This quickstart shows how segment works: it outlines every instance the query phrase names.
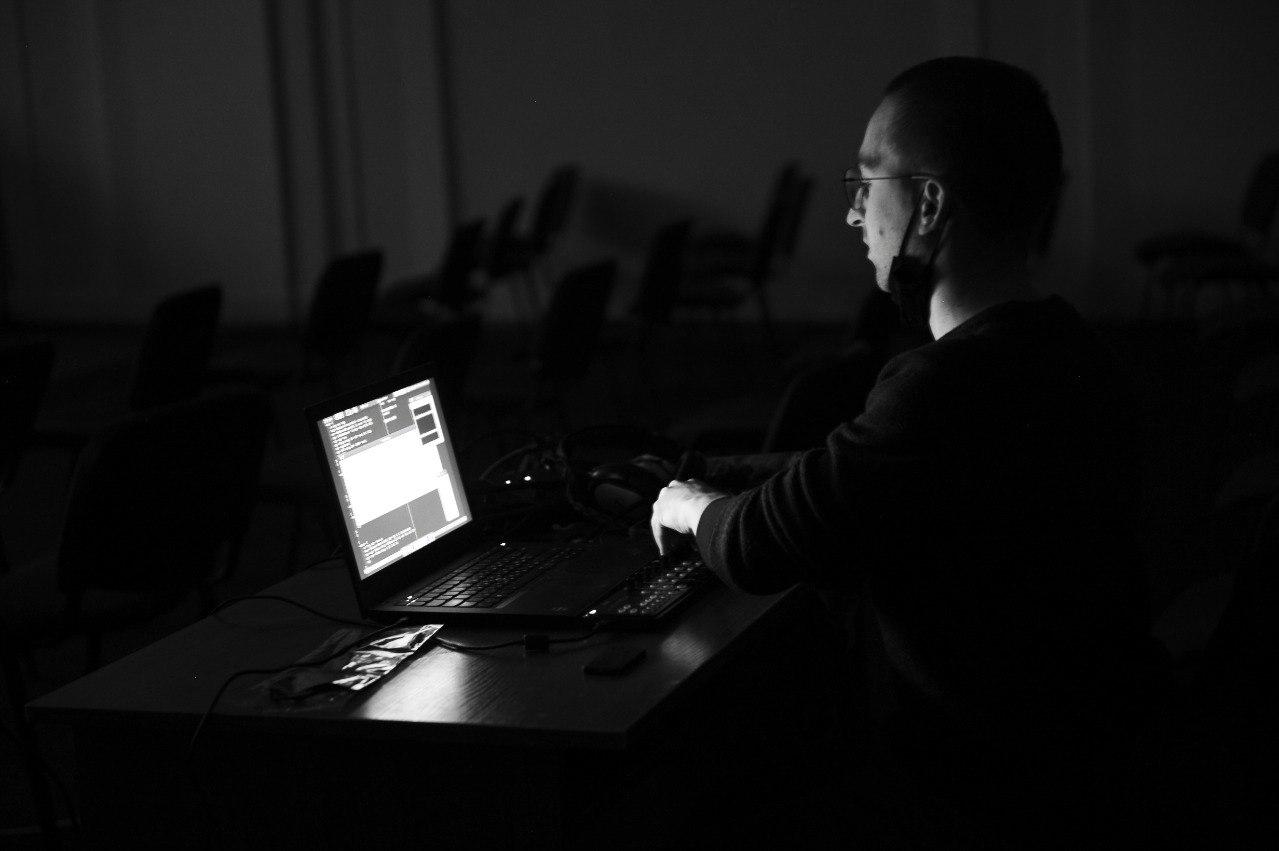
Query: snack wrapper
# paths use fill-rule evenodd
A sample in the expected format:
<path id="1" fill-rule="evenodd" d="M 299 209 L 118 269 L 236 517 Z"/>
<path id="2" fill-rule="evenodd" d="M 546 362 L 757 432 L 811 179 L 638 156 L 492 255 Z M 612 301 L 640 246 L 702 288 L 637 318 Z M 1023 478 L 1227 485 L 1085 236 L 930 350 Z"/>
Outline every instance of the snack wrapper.
<path id="1" fill-rule="evenodd" d="M 315 650 L 298 660 L 296 666 L 271 677 L 263 683 L 274 700 L 298 701 L 324 691 L 344 693 L 359 692 L 382 679 L 419 650 L 443 625 L 437 624 L 409 626 L 379 635 L 368 642 L 361 642 L 349 651 L 319 666 L 307 667 L 310 662 L 325 658 L 342 646 L 358 640 L 364 630 L 349 628 L 336 631 Z"/>

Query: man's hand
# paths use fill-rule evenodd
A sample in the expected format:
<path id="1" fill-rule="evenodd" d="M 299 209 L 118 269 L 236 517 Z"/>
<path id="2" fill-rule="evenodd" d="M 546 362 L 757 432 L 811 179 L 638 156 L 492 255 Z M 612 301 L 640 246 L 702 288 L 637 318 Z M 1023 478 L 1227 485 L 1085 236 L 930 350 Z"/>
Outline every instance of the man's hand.
<path id="1" fill-rule="evenodd" d="M 660 555 L 665 556 L 676 544 L 681 535 L 695 536 L 702 513 L 711 502 L 728 494 L 718 491 L 695 479 L 684 481 L 674 480 L 660 491 L 652 510 L 651 529 Z"/>

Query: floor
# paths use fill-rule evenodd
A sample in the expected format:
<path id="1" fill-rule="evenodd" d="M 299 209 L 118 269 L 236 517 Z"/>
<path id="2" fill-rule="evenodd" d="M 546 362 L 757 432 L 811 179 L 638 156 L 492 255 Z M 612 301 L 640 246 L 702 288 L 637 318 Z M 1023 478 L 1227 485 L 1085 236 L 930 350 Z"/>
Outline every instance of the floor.
<path id="1" fill-rule="evenodd" d="M 550 405 L 527 408 L 529 332 L 516 325 L 487 329 L 469 382 L 467 408 L 456 417 L 470 436 L 514 425 L 552 437 L 584 425 L 602 422 L 637 422 L 652 428 L 687 432 L 688 422 L 716 416 L 764 424 L 789 375 L 805 362 L 838 343 L 843 325 L 791 325 L 780 328 L 776 349 L 767 346 L 755 321 L 745 321 L 686 323 L 658 330 L 649 382 L 643 380 L 635 357 L 638 328 L 620 322 L 607 327 L 589 375 Z M 1210 338 L 1193 326 L 1135 325 L 1102 329 L 1131 366 L 1143 390 L 1148 481 L 1142 532 L 1154 590 L 1151 608 L 1158 609 L 1187 582 L 1218 569 L 1201 519 L 1209 515 L 1213 493 L 1231 467 L 1265 442 L 1231 398 L 1232 378 L 1255 353 L 1257 336 Z M 54 339 L 59 350 L 54 382 L 42 412 L 42 422 L 84 424 L 117 407 L 138 342 L 137 328 L 20 328 L 4 330 L 0 342 L 40 336 Z M 11 561 L 17 565 L 46 554 L 56 542 L 71 463 L 58 449 L 31 450 L 0 507 Z M 258 506 L 238 571 L 217 589 L 222 598 L 253 592 L 330 553 L 318 524 L 305 519 L 293 547 L 294 511 L 281 505 Z M 0 741 L 0 846 L 40 848 L 24 775 L 19 770 L 11 740 Z M 301 418 L 302 405 L 327 394 L 323 386 L 289 386 L 274 393 L 280 432 L 269 447 L 266 468 L 274 474 L 291 465 L 312 465 Z M 256 331 L 225 334 L 215 360 L 222 364 L 236 362 L 288 368 L 294 361 L 295 343 L 286 335 Z M 32 697 L 58 687 L 82 673 L 83 647 L 71 642 L 35 652 L 28 682 Z M 104 648 L 106 659 L 118 658 L 161 637 L 197 616 L 194 603 L 146 628 L 111 636 Z M 37 729 L 43 759 L 74 801 L 75 786 L 72 744 L 63 729 Z M 349 384 L 383 373 L 393 350 L 392 339 L 374 340 L 345 379 Z M 78 845 L 66 806 L 59 806 L 65 844 Z"/>

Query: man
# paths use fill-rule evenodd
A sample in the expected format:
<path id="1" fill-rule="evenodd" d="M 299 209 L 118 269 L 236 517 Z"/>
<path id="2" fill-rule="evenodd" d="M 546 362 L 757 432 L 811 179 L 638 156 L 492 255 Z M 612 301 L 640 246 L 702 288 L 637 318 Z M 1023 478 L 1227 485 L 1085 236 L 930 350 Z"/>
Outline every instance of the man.
<path id="1" fill-rule="evenodd" d="M 935 341 L 895 358 L 882 371 L 862 414 L 758 486 L 733 494 L 699 481 L 672 481 L 653 505 L 652 530 L 664 552 L 680 535 L 695 536 L 703 560 L 732 587 L 765 594 L 802 582 L 861 598 L 865 618 L 857 651 L 884 662 L 887 702 L 874 737 L 917 801 L 941 802 L 932 810 L 980 843 L 997 834 L 1011 840 L 1073 841 L 1097 814 L 1123 767 L 1122 748 L 1144 706 L 1145 601 L 1129 527 L 1137 494 L 1130 394 L 1107 353 L 1063 299 L 1036 294 L 1031 269 L 1052 222 L 1062 180 L 1060 135 L 1043 90 L 1030 74 L 1006 64 L 974 58 L 944 58 L 914 66 L 893 80 L 867 126 L 849 186 L 848 224 L 861 230 L 879 287 L 892 295 L 907 321 L 925 322 Z"/>

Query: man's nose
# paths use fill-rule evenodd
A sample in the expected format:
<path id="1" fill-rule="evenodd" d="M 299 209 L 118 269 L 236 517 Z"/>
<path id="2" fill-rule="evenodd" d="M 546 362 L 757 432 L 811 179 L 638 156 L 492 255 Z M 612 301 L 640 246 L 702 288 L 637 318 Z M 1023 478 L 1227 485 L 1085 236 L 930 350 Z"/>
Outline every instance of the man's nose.
<path id="1" fill-rule="evenodd" d="M 850 207 L 846 215 L 846 224 L 851 227 L 858 228 L 863 227 L 863 219 L 861 215 L 855 207 Z"/>

